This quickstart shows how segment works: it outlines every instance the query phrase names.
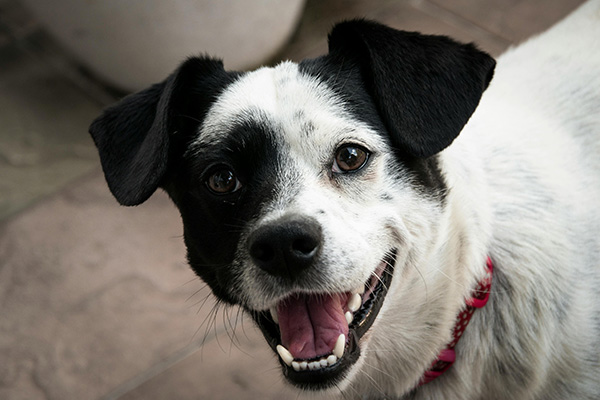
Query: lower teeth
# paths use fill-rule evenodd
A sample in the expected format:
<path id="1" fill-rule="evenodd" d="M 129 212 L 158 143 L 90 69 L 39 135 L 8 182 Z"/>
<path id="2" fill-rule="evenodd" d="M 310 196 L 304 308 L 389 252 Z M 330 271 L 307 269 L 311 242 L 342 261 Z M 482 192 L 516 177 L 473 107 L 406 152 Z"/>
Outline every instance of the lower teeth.
<path id="1" fill-rule="evenodd" d="M 287 365 L 292 367 L 295 371 L 316 370 L 324 368 L 335 364 L 343 355 L 346 342 L 346 338 L 344 334 L 340 334 L 332 351 L 333 354 L 329 354 L 328 356 L 324 356 L 317 360 L 313 361 L 299 361 L 295 360 L 289 350 L 282 345 L 277 345 L 276 349 L 282 361 Z"/>
<path id="2" fill-rule="evenodd" d="M 305 361 L 292 361 L 291 365 L 295 371 L 318 370 L 334 364 L 339 360 L 335 355 L 329 355 L 328 357 L 324 357 L 318 360 L 312 361 L 311 362 Z"/>

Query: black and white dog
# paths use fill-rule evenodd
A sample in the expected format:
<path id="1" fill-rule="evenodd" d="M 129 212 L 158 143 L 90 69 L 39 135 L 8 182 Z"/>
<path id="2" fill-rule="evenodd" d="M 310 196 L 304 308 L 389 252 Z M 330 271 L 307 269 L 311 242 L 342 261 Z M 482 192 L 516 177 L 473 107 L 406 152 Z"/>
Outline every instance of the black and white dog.
<path id="1" fill-rule="evenodd" d="M 599 399 L 600 390 L 600 1 L 592 0 L 548 32 L 506 53 L 497 62 L 476 48 L 441 37 L 399 31 L 362 19 L 337 24 L 329 36 L 329 54 L 318 58 L 245 72 L 226 72 L 219 60 L 205 57 L 187 59 L 169 78 L 108 108 L 90 127 L 110 189 L 121 205 L 142 204 L 158 187 L 165 189 L 181 212 L 189 263 L 222 302 L 239 305 L 252 316 L 277 354 L 286 379 L 298 388 L 341 393 L 347 398 L 402 397 L 420 399 Z"/>

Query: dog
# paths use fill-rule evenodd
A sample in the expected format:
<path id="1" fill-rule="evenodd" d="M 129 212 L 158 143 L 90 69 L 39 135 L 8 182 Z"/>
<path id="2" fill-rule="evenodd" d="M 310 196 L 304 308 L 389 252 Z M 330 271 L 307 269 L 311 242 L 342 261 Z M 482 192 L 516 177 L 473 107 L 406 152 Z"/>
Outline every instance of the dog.
<path id="1" fill-rule="evenodd" d="M 224 71 L 222 61 L 206 56 L 189 58 L 166 80 L 129 96 L 104 111 L 90 126 L 109 188 L 121 205 L 137 206 L 162 187 L 181 211 L 188 262 L 221 302 L 240 306 L 257 324 L 277 358 L 286 381 L 302 390 L 339 394 L 346 398 L 469 399 L 599 399 L 600 395 L 600 44 L 600 1 L 592 0 L 547 32 L 494 59 L 471 44 L 462 44 L 446 37 L 399 31 L 362 18 L 338 23 L 329 34 L 329 54 L 297 63 L 287 62 L 249 72 Z"/>

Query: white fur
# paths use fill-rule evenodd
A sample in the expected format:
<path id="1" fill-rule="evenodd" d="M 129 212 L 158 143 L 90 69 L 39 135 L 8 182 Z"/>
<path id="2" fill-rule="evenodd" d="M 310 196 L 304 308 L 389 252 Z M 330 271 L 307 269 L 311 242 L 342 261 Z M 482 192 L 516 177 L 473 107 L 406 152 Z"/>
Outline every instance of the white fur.
<path id="1" fill-rule="evenodd" d="M 401 396 L 412 389 L 449 339 L 454 320 L 484 270 L 486 255 L 493 257 L 498 273 L 488 306 L 476 312 L 457 349 L 457 362 L 443 377 L 422 387 L 411 399 L 555 399 L 600 397 L 600 238 L 600 1 L 592 0 L 548 32 L 512 50 L 499 59 L 494 78 L 478 108 L 457 140 L 441 154 L 441 166 L 450 189 L 444 210 L 413 187 L 395 164 L 388 145 L 365 124 L 351 118 L 333 92 L 318 80 L 299 75 L 296 64 L 284 63 L 274 68 L 264 68 L 244 76 L 225 91 L 209 111 L 195 147 L 218 141 L 220 133 L 241 113 L 259 110 L 248 118 L 260 118 L 277 127 L 276 141 L 283 144 L 289 169 L 281 171 L 276 200 L 250 225 L 255 227 L 291 212 L 314 216 L 324 228 L 325 246 L 321 273 L 310 287 L 296 287 L 297 292 L 349 291 L 367 280 L 390 248 L 399 248 L 393 282 L 379 317 L 361 343 L 362 356 L 340 387 L 346 398 Z M 242 241 L 236 259 L 237 283 L 248 307 L 264 311 L 288 294 L 273 284 L 266 273 L 251 263 Z M 362 144 L 373 152 L 370 175 L 337 185 L 328 174 L 336 148 L 345 142 Z M 315 127 L 309 136 L 302 136 L 295 115 L 301 109 Z M 383 192 L 392 194 L 394 201 L 379 201 Z M 510 369 L 523 367 L 525 375 Z"/>

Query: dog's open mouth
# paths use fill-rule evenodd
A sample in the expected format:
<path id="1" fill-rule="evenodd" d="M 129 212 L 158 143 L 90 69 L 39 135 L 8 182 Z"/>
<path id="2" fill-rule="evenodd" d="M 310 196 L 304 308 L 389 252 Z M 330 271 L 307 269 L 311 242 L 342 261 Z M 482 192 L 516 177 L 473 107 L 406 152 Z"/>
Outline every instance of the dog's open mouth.
<path id="1" fill-rule="evenodd" d="M 392 251 L 380 264 L 365 286 L 349 292 L 330 294 L 292 294 L 278 304 L 276 309 L 252 314 L 271 347 L 278 353 L 284 374 L 290 382 L 305 389 L 323 389 L 334 384 L 343 378 L 360 355 L 359 341 L 372 325 L 379 312 L 392 279 L 396 252 Z"/>

